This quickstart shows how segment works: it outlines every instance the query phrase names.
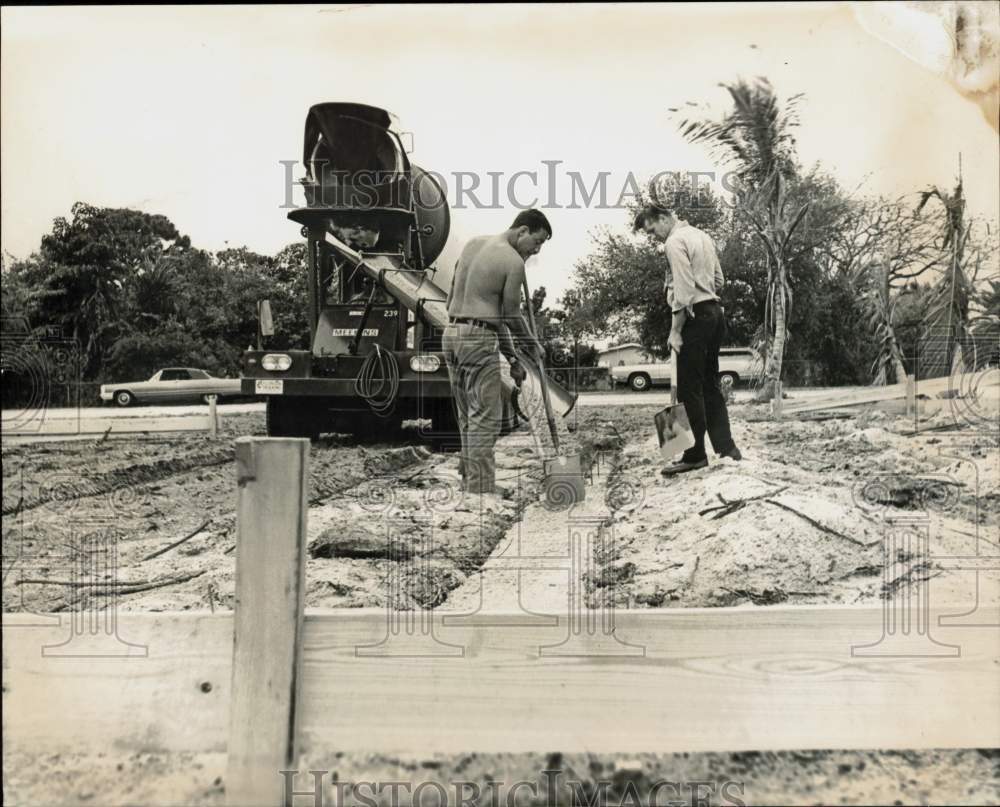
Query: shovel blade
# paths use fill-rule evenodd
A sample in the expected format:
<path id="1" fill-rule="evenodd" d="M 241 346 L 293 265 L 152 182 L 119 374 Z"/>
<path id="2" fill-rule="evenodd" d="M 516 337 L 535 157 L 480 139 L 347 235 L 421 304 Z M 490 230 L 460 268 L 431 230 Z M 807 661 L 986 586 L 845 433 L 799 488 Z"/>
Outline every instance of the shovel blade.
<path id="1" fill-rule="evenodd" d="M 668 460 L 696 444 L 689 422 L 684 404 L 680 403 L 668 406 L 656 414 L 654 418 L 661 455 Z"/>
<path id="2" fill-rule="evenodd" d="M 545 460 L 543 464 L 544 472 L 543 490 L 546 506 L 552 509 L 565 509 L 575 504 L 582 503 L 585 499 L 585 488 L 579 455 L 569 454 Z"/>

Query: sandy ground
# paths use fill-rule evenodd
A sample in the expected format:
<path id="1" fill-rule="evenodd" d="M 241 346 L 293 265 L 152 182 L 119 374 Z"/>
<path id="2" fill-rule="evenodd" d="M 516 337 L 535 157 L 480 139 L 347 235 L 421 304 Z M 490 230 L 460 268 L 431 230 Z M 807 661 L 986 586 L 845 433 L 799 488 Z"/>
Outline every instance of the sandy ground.
<path id="1" fill-rule="evenodd" d="M 950 429 L 946 419 L 924 425 L 941 429 L 908 436 L 912 421 L 872 409 L 835 418 L 773 423 L 759 406 L 738 402 L 730 410 L 744 461 L 714 461 L 707 469 L 668 480 L 661 478 L 651 418 L 658 405 L 608 404 L 578 410 L 567 450 L 582 452 L 590 477 L 584 510 L 604 523 L 582 590 L 591 603 L 611 597 L 620 607 L 674 607 L 785 603 L 880 602 L 906 581 L 882 575 L 882 537 L 901 515 L 925 525 L 931 538 L 929 555 L 901 558 L 900 574 L 929 579 L 935 602 L 968 602 L 977 578 L 953 558 L 998 553 L 1000 479 L 997 437 L 970 427 Z M 80 536 L 112 535 L 117 565 L 82 572 L 128 583 L 116 601 L 122 610 L 173 610 L 232 607 L 236 493 L 232 438 L 264 431 L 262 414 L 250 410 L 226 418 L 224 434 L 3 446 L 4 611 L 76 609 L 95 589 L 68 586 Z M 489 605 L 501 608 L 512 587 L 504 559 L 528 547 L 539 555 L 565 546 L 565 514 L 539 503 L 541 474 L 531 433 L 522 430 L 500 441 L 497 496 L 466 498 L 457 492 L 457 457 L 432 454 L 414 431 L 403 444 L 358 444 L 330 435 L 311 447 L 307 605 L 349 607 L 387 604 L 391 563 L 416 571 L 391 604 L 468 612 L 490 592 Z M 650 755 L 641 759 L 482 754 L 431 760 L 356 755 L 347 748 L 299 765 L 336 772 L 337 781 L 478 782 L 538 781 L 538 799 L 526 787 L 509 804 L 582 804 L 608 780 L 607 803 L 648 803 L 649 786 L 659 780 L 712 783 L 711 804 L 739 803 L 720 791 L 727 780 L 744 786 L 728 794 L 753 804 L 1000 804 L 998 754 L 989 750 Z M 4 802 L 23 805 L 223 805 L 225 760 L 221 755 L 125 755 L 88 748 L 75 756 L 4 754 Z M 550 578 L 527 576 L 521 593 L 542 609 L 566 596 Z M 549 799 L 541 770 L 560 769 L 566 786 Z M 996 572 L 981 575 L 984 592 L 996 603 Z M 422 803 L 436 804 L 437 789 L 425 788 Z M 389 538 L 386 522 L 409 525 Z M 623 802 L 630 781 L 640 796 Z M 690 787 L 680 793 L 681 803 L 692 804 Z"/>
<path id="2" fill-rule="evenodd" d="M 310 794 L 294 798 L 293 807 L 356 805 L 443 807 L 479 792 L 481 806 L 520 805 L 524 807 L 578 807 L 582 805 L 791 805 L 994 805 L 1000 803 L 1000 749 L 973 749 L 956 751 L 844 751 L 651 754 L 632 757 L 597 755 L 470 754 L 449 758 L 413 756 L 406 758 L 338 752 L 301 760 L 291 778 L 293 788 Z M 225 806 L 225 754 L 95 754 L 68 757 L 56 755 L 5 756 L 4 803 L 12 807 L 133 805 L 147 807 Z M 312 793 L 317 775 L 322 785 L 319 800 Z"/>
<path id="3" fill-rule="evenodd" d="M 203 435 L 147 438 L 5 446 L 3 456 L 4 611 L 60 611 L 80 605 L 81 589 L 69 585 L 75 558 L 72 548 L 83 538 L 112 536 L 116 556 L 113 567 L 89 570 L 98 581 L 116 581 L 122 588 L 116 603 L 123 610 L 164 611 L 232 607 L 236 508 L 233 436 L 262 432 L 262 416 L 250 414 L 226 419 L 226 432 L 214 439 Z M 519 444 L 500 449 L 498 462 L 508 470 L 499 481 L 500 494 L 485 501 L 459 499 L 456 455 L 433 455 L 414 430 L 404 445 L 357 445 L 333 434 L 314 444 L 310 453 L 308 605 L 331 607 L 384 606 L 388 564 L 395 563 L 386 525 L 409 521 L 414 527 L 403 531 L 406 542 L 427 555 L 421 574 L 432 573 L 430 599 L 427 585 L 417 587 L 400 607 L 435 605 L 480 566 L 518 514 L 540 473 Z"/>
<path id="4" fill-rule="evenodd" d="M 1000 552 L 1000 468 L 995 437 L 971 431 L 930 431 L 914 436 L 901 436 L 910 423 L 877 410 L 843 419 L 799 422 L 751 421 L 752 407 L 736 406 L 732 409 L 734 438 L 745 454 L 743 461 L 715 460 L 708 468 L 669 479 L 661 478 L 651 422 L 652 411 L 634 410 L 636 440 L 629 442 L 611 481 L 613 516 L 607 528 L 611 536 L 597 588 L 603 583 L 618 604 L 628 606 L 717 606 L 747 603 L 874 603 L 903 580 L 882 578 L 882 537 L 898 523 L 923 525 L 930 536 L 930 557 L 909 564 L 906 573 L 933 580 L 932 590 L 935 603 L 967 602 L 974 598 L 976 577 L 944 559 Z"/>

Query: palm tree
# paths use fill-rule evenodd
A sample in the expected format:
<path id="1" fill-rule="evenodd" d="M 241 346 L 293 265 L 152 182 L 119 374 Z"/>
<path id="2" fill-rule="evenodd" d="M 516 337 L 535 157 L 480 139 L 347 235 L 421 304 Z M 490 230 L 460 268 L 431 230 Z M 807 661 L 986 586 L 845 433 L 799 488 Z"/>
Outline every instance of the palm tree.
<path id="1" fill-rule="evenodd" d="M 876 340 L 878 352 L 872 366 L 873 384 L 884 385 L 888 382 L 889 370 L 893 371 L 896 383 L 902 383 L 906 378 L 906 372 L 895 330 L 895 317 L 896 301 L 891 284 L 892 277 L 891 266 L 887 260 L 874 265 L 867 267 L 860 273 L 863 283 L 867 282 L 868 288 L 863 288 L 862 297 L 869 314 L 869 326 Z"/>
<path id="2" fill-rule="evenodd" d="M 946 372 L 951 372 L 963 362 L 961 348 L 968 338 L 969 307 L 973 289 L 965 271 L 965 251 L 973 224 L 965 222 L 965 204 L 961 174 L 951 195 L 934 186 L 921 193 L 921 200 L 915 212 L 920 212 L 931 199 L 937 199 L 943 207 L 945 215 L 941 233 L 940 249 L 949 251 L 949 264 L 946 274 L 935 288 L 930 305 L 927 323 L 931 338 L 944 334 L 946 339 L 944 355 Z"/>
<path id="3" fill-rule="evenodd" d="M 170 255 L 161 255 L 155 258 L 151 257 L 146 260 L 143 266 L 130 280 L 132 287 L 132 301 L 137 319 L 148 320 L 147 324 L 153 324 L 175 312 L 176 278 Z"/>
<path id="4" fill-rule="evenodd" d="M 761 400 L 768 400 L 773 397 L 782 372 L 782 364 L 792 301 L 787 258 L 791 239 L 808 208 L 808 203 L 794 209 L 789 209 L 788 186 L 797 176 L 793 130 L 798 124 L 796 109 L 801 94 L 790 97 L 782 107 L 767 79 L 758 79 L 753 85 L 743 81 L 723 85 L 730 95 L 734 106 L 721 120 L 681 121 L 680 128 L 684 137 L 693 143 L 708 143 L 723 161 L 735 165 L 740 187 L 736 194 L 737 210 L 746 217 L 765 246 L 767 258 L 767 293 L 763 334 L 765 364 Z"/>

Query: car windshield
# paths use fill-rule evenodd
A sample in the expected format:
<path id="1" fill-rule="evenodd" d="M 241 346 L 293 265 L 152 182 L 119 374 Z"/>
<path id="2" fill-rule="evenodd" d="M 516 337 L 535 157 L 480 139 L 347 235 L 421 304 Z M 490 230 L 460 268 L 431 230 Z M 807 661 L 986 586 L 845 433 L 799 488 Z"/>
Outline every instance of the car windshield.
<path id="1" fill-rule="evenodd" d="M 192 378 L 199 379 L 207 379 L 211 377 L 206 371 L 196 369 L 192 369 L 189 371 Z"/>

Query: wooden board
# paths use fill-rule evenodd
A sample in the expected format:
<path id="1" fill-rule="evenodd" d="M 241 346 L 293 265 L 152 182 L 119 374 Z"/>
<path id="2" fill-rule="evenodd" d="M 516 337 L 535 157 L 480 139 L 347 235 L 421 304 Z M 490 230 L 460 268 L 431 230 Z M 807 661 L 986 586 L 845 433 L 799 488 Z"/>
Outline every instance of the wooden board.
<path id="1" fill-rule="evenodd" d="M 974 389 L 984 388 L 994 370 L 986 370 L 976 373 L 913 381 L 912 388 L 905 382 L 897 384 L 859 390 L 854 389 L 796 403 L 784 403 L 782 411 L 786 415 L 870 403 L 875 403 L 926 396 L 934 397 L 947 395 L 952 391 L 960 393 Z"/>
<path id="2" fill-rule="evenodd" d="M 300 740 L 305 749 L 430 753 L 543 751 L 598 752 L 778 750 L 782 749 L 1000 747 L 1000 629 L 939 627 L 936 612 L 930 624 L 936 641 L 960 645 L 959 657 L 852 657 L 851 646 L 877 642 L 882 634 L 882 607 L 791 607 L 618 611 L 615 637 L 634 646 L 624 655 L 606 655 L 610 637 L 581 635 L 579 648 L 593 656 L 539 656 L 540 645 L 559 645 L 569 635 L 564 616 L 556 627 L 477 626 L 445 627 L 436 619 L 433 638 L 416 618 L 412 638 L 404 631 L 386 645 L 387 613 L 376 608 L 308 613 L 305 620 Z M 226 747 L 232 638 L 232 615 L 122 614 L 117 635 L 148 647 L 148 658 L 44 658 L 40 645 L 66 640 L 67 629 L 14 627 L 40 618 L 4 616 L 4 736 L 11 749 L 45 751 L 117 748 L 133 751 L 219 751 Z M 413 657 L 413 653 L 435 653 L 434 640 L 465 648 L 459 658 L 450 647 L 439 657 Z M 410 656 L 378 656 L 393 647 Z M 79 636 L 81 652 L 96 638 Z M 955 605 L 949 614 L 969 610 Z"/>
<path id="3" fill-rule="evenodd" d="M 783 402 L 782 414 L 787 415 L 868 403 L 875 403 L 905 398 L 907 394 L 906 384 L 897 384 L 862 390 L 854 390 L 818 399 L 807 400 L 799 403 Z"/>
<path id="4" fill-rule="evenodd" d="M 304 563 L 307 529 L 309 440 L 245 437 L 235 440 L 238 490 L 235 599 L 238 605 L 235 615 L 226 803 L 240 807 L 272 807 L 282 801 L 280 785 L 272 771 L 291 768 L 295 759 L 296 722 L 302 663 L 302 628 L 305 592 Z"/>
<path id="5" fill-rule="evenodd" d="M 134 416 L 117 418 L 107 417 L 92 417 L 45 419 L 38 422 L 32 421 L 19 428 L 16 424 L 3 430 L 3 437 L 28 438 L 46 436 L 102 435 L 110 426 L 112 435 L 128 433 L 190 431 L 207 431 L 210 426 L 209 416 L 204 414 L 177 416 Z"/>

